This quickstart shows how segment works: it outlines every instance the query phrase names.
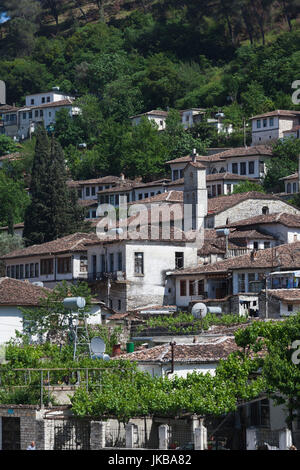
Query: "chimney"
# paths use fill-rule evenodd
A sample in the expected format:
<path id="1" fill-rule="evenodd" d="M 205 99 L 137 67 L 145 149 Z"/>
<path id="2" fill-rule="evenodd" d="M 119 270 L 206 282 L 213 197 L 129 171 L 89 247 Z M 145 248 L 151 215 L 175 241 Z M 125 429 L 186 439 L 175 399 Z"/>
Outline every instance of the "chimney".
<path id="1" fill-rule="evenodd" d="M 196 163 L 197 159 L 197 152 L 195 148 L 194 148 L 191 156 L 193 164 L 194 163 Z"/>
<path id="2" fill-rule="evenodd" d="M 124 173 L 121 173 L 120 176 L 121 181 L 124 181 L 125 180 L 125 176 Z"/>

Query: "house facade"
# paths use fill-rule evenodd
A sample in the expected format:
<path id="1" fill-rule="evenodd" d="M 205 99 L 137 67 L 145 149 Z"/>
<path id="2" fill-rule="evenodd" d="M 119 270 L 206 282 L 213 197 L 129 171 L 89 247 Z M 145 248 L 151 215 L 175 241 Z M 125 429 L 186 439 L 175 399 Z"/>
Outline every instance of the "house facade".
<path id="1" fill-rule="evenodd" d="M 251 117 L 252 133 L 252 146 L 264 144 L 270 144 L 273 140 L 282 139 L 289 136 L 294 133 L 295 127 L 297 133 L 300 122 L 300 111 L 280 110 L 276 110 L 274 111 Z"/>

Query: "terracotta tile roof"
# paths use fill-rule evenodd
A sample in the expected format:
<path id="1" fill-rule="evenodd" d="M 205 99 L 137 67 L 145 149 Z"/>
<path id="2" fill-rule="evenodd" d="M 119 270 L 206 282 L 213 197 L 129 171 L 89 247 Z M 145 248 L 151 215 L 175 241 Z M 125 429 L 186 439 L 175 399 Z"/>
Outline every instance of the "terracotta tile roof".
<path id="1" fill-rule="evenodd" d="M 221 196 L 208 199 L 208 215 L 214 213 L 216 214 L 222 212 L 227 209 L 232 207 L 248 199 L 273 200 L 282 201 L 279 197 L 269 194 L 265 194 L 260 192 L 253 191 L 249 192 L 233 194 L 226 196 Z"/>
<path id="2" fill-rule="evenodd" d="M 196 161 L 201 163 L 217 161 L 221 161 L 222 159 L 218 156 L 221 154 L 212 154 L 210 155 L 203 156 L 197 155 L 196 157 Z M 191 155 L 186 155 L 188 156 L 179 157 L 172 160 L 167 161 L 166 164 L 181 163 L 187 163 L 192 161 L 192 159 Z"/>
<path id="3" fill-rule="evenodd" d="M 253 252 L 208 265 L 199 265 L 199 266 L 182 270 L 173 271 L 171 275 L 218 273 L 227 273 L 234 270 L 249 268 L 254 269 L 268 269 L 277 270 L 300 269 L 300 242 L 281 245 L 275 248 L 270 248 Z"/>
<path id="4" fill-rule="evenodd" d="M 106 184 L 113 183 L 118 183 L 122 181 L 120 177 L 109 175 L 110 176 L 106 176 L 87 180 L 80 180 L 74 181 L 72 180 L 68 181 L 68 185 L 81 186 L 91 184 L 103 184 L 108 183 Z"/>
<path id="5" fill-rule="evenodd" d="M 49 255 L 53 254 L 74 252 L 81 251 L 86 251 L 85 242 L 93 240 L 99 240 L 95 233 L 76 233 L 53 241 L 38 245 L 33 245 L 22 249 L 16 250 L 10 253 L 0 257 L 0 259 L 9 259 L 25 257 L 34 256 L 45 255 Z"/>
<path id="6" fill-rule="evenodd" d="M 27 109 L 32 110 L 36 109 L 53 107 L 68 106 L 72 106 L 74 105 L 74 101 L 70 99 L 62 99 L 64 100 L 55 101 L 38 105 L 22 106 L 23 107 L 19 108 L 19 112 L 21 112 L 27 110 Z"/>
<path id="7" fill-rule="evenodd" d="M 140 200 L 129 203 L 129 205 L 134 204 L 159 203 L 161 202 L 178 203 L 182 203 L 183 201 L 183 191 L 170 190 L 160 194 Z"/>
<path id="8" fill-rule="evenodd" d="M 79 205 L 83 207 L 98 206 L 98 202 L 97 199 L 93 200 L 85 200 L 79 199 L 78 202 Z"/>
<path id="9" fill-rule="evenodd" d="M 256 145 L 258 146 L 247 147 L 243 147 L 233 148 L 225 151 L 218 154 L 215 155 L 217 155 L 222 159 L 234 157 L 253 156 L 272 156 L 272 149 L 270 146 L 264 145 Z"/>
<path id="10" fill-rule="evenodd" d="M 230 353 L 238 350 L 238 348 L 233 337 L 227 337 L 225 336 L 217 339 L 205 340 L 207 342 L 191 344 L 176 344 L 174 347 L 174 363 L 213 363 L 218 362 L 222 359 L 226 359 Z M 145 363 L 159 363 L 161 364 L 170 363 L 172 356 L 170 343 L 138 351 L 132 353 L 122 354 L 114 359 L 120 358 Z"/>
<path id="11" fill-rule="evenodd" d="M 225 180 L 234 180 L 249 181 L 253 181 L 258 182 L 256 178 L 251 178 L 247 176 L 241 175 L 226 172 L 224 173 L 218 173 L 210 174 L 206 176 L 206 181 Z"/>
<path id="12" fill-rule="evenodd" d="M 299 177 L 299 173 L 297 171 L 296 173 L 289 175 L 285 177 L 279 178 L 279 180 L 283 180 L 284 182 L 284 180 L 297 179 L 297 181 Z"/>
<path id="13" fill-rule="evenodd" d="M 50 289 L 33 285 L 27 281 L 23 281 L 5 277 L 0 278 L 0 305 L 32 306 L 39 304 L 40 299 L 46 297 L 51 291 Z"/>
<path id="14" fill-rule="evenodd" d="M 273 111 L 251 117 L 250 120 L 255 119 L 267 117 L 278 116 L 285 116 L 294 117 L 299 115 L 300 113 L 300 111 L 288 110 L 275 110 Z"/>
<path id="15" fill-rule="evenodd" d="M 246 219 L 240 220 L 236 222 L 227 225 L 227 227 L 242 227 L 258 225 L 267 224 L 274 224 L 278 223 L 288 227 L 300 227 L 300 210 L 298 214 L 291 214 L 283 212 L 257 216 Z"/>
<path id="16" fill-rule="evenodd" d="M 156 115 L 164 117 L 167 117 L 168 113 L 167 111 L 159 110 L 153 110 L 143 113 L 131 116 L 130 115 L 130 119 L 137 117 L 140 117 L 150 115 Z"/>
<path id="17" fill-rule="evenodd" d="M 300 289 L 268 289 L 268 294 L 269 298 L 274 297 L 282 301 L 288 302 L 291 303 L 300 303 Z"/>
<path id="18" fill-rule="evenodd" d="M 237 230 L 231 233 L 229 237 L 229 240 L 236 239 L 247 239 L 251 240 L 252 239 L 271 240 L 275 240 L 275 237 L 271 235 L 265 234 L 257 230 L 252 229 L 254 230 Z"/>

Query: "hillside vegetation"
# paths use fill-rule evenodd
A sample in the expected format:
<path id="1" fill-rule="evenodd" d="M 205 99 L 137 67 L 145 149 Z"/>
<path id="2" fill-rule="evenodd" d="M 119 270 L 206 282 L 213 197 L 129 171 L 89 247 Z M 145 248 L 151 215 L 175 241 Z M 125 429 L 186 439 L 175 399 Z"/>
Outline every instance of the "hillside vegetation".
<path id="1" fill-rule="evenodd" d="M 146 181 L 168 174 L 165 161 L 187 154 L 195 147 L 199 153 L 205 154 L 207 146 L 232 147 L 244 145 L 244 122 L 252 115 L 275 109 L 300 109 L 299 105 L 292 104 L 292 83 L 300 78 L 300 39 L 299 16 L 300 0 L 163 0 L 97 0 L 93 1 L 77 0 L 0 0 L 0 12 L 9 16 L 9 20 L 1 24 L 0 51 L 0 78 L 7 83 L 7 104 L 23 105 L 26 94 L 47 91 L 55 86 L 76 98 L 83 113 L 72 120 L 63 109 L 56 116 L 55 135 L 63 147 L 69 170 L 69 178 L 84 179 L 110 174 L 118 175 L 122 172 L 129 178 L 141 177 Z M 230 137 L 219 135 L 204 122 L 185 132 L 180 124 L 179 110 L 189 107 L 206 108 L 208 118 L 221 108 L 225 115 L 225 121 L 234 125 L 235 132 Z M 3 187 L 13 187 L 22 180 L 24 172 L 30 177 L 34 143 L 34 139 L 21 145 L 26 158 L 6 167 Z M 132 127 L 129 117 L 152 109 L 170 109 L 166 132 L 160 133 L 146 120 L 139 126 Z M 291 164 L 286 164 L 276 175 L 284 176 L 296 167 L 296 156 L 300 151 L 296 144 L 291 151 Z M 9 223 L 22 221 L 22 214 L 15 210 L 16 214 Z M 86 150 L 79 150 L 78 143 L 87 143 Z M 274 187 L 273 179 L 266 189 Z M 0 223 L 8 223 L 6 215 Z M 23 187 L 28 187 L 29 177 Z M 250 143 L 248 130 L 246 138 Z"/>

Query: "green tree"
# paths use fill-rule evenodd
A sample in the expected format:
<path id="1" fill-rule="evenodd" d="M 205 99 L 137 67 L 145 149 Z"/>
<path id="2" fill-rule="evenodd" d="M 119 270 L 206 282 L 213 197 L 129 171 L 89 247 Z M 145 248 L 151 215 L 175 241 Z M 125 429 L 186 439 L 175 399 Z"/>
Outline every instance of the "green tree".
<path id="1" fill-rule="evenodd" d="M 17 152 L 19 148 L 13 140 L 9 137 L 3 134 L 1 135 L 0 136 L 0 155 L 8 154 L 12 153 Z"/>
<path id="2" fill-rule="evenodd" d="M 2 233 L 1 235 L 0 233 L 0 256 L 2 256 L 11 252 L 15 250 L 23 248 L 24 244 L 23 238 L 18 235 Z M 0 261 L 0 277 L 5 276 L 5 263 L 4 261 Z"/>
<path id="3" fill-rule="evenodd" d="M 266 162 L 267 172 L 263 184 L 264 189 L 268 192 L 280 192 L 284 191 L 284 182 L 279 180 L 297 171 L 298 165 L 298 158 L 300 151 L 300 139 L 290 138 L 282 140 L 278 140 L 273 146 L 273 157 Z"/>
<path id="4" fill-rule="evenodd" d="M 248 181 L 242 182 L 238 183 L 240 184 L 234 185 L 233 194 L 242 193 L 252 191 L 260 192 L 264 193 L 265 192 L 263 188 L 259 183 L 251 182 L 247 180 Z"/>
<path id="5" fill-rule="evenodd" d="M 48 292 L 45 298 L 41 299 L 38 308 L 33 309 L 27 308 L 22 309 L 23 316 L 26 323 L 25 332 L 32 335 L 46 335 L 46 341 L 56 342 L 67 341 L 68 335 L 70 328 L 68 320 L 70 316 L 70 311 L 65 308 L 62 300 L 67 297 L 84 297 L 86 301 L 86 305 L 84 309 L 80 309 L 79 313 L 89 313 L 91 306 L 91 293 L 86 283 L 70 284 L 64 281 L 56 285 L 54 289 Z"/>
<path id="6" fill-rule="evenodd" d="M 24 184 L 22 180 L 18 180 L 16 181 L 11 178 L 7 176 L 5 172 L 1 171 L 0 174 L 0 225 L 9 227 L 9 231 L 12 235 L 13 231 L 13 225 L 16 223 L 23 222 L 24 218 L 24 214 L 27 207 L 30 201 L 27 193 L 24 188 Z"/>

